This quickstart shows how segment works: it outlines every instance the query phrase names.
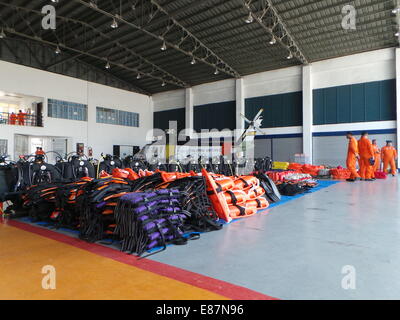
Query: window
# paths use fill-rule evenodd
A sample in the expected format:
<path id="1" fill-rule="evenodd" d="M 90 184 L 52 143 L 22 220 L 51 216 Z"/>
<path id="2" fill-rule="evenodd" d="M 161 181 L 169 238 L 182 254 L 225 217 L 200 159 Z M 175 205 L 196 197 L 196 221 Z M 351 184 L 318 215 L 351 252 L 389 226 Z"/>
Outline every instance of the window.
<path id="1" fill-rule="evenodd" d="M 76 103 L 71 102 L 52 99 L 48 99 L 48 117 L 65 119 L 83 121 L 87 121 L 87 105 Z"/>
<path id="2" fill-rule="evenodd" d="M 0 139 L 0 156 L 5 155 L 7 155 L 8 150 L 7 149 L 7 143 L 8 141 L 4 139 Z"/>
<path id="3" fill-rule="evenodd" d="M 96 114 L 97 123 L 101 123 L 117 125 L 135 127 L 139 127 L 139 114 L 137 113 L 130 112 L 112 109 L 97 107 L 97 116 Z"/>

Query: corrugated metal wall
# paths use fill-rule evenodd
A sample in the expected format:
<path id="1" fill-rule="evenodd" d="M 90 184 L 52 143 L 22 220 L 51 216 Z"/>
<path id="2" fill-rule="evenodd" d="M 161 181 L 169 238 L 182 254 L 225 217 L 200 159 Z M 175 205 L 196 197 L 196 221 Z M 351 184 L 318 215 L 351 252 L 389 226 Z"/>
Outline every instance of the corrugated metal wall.
<path id="1" fill-rule="evenodd" d="M 294 162 L 294 155 L 298 153 L 302 153 L 303 146 L 302 144 L 303 142 L 302 137 L 283 137 L 263 138 L 257 138 L 255 141 L 255 157 L 258 158 L 267 157 L 265 156 L 271 157 L 273 161 Z"/>
<path id="2" fill-rule="evenodd" d="M 395 80 L 380 81 L 327 88 L 314 90 L 314 125 L 362 122 L 373 121 L 381 121 L 396 120 L 396 84 Z"/>
<path id="3" fill-rule="evenodd" d="M 227 101 L 229 102 L 216 103 L 194 106 L 194 130 L 199 132 L 203 129 L 209 129 L 207 130 L 216 129 L 220 130 L 227 129 L 234 130 L 236 127 L 236 101 Z"/>
<path id="4" fill-rule="evenodd" d="M 179 109 L 174 109 L 170 110 L 154 112 L 154 118 L 153 122 L 154 128 L 165 130 L 169 129 L 169 121 L 177 121 L 178 125 L 178 133 L 186 127 L 185 122 L 185 117 L 186 113 L 185 108 L 177 108 Z"/>
<path id="5" fill-rule="evenodd" d="M 264 118 L 262 127 L 265 128 L 281 127 L 300 126 L 302 125 L 302 92 L 292 92 L 294 93 L 289 93 L 251 98 L 245 99 L 245 106 L 246 110 L 245 113 L 247 118 L 251 120 L 253 119 L 261 108 L 264 108 L 263 116 Z"/>
<path id="6" fill-rule="evenodd" d="M 343 133 L 342 135 L 326 136 L 313 136 L 313 160 L 314 164 L 319 165 L 338 166 L 340 165 L 344 167 L 346 166 L 346 159 L 348 147 L 348 141 Z M 396 132 L 386 132 L 381 134 L 377 133 L 370 134 L 369 137 L 371 140 L 376 139 L 379 147 L 386 145 L 386 140 L 392 140 L 396 145 Z M 359 132 L 356 136 L 357 139 L 361 138 Z"/>

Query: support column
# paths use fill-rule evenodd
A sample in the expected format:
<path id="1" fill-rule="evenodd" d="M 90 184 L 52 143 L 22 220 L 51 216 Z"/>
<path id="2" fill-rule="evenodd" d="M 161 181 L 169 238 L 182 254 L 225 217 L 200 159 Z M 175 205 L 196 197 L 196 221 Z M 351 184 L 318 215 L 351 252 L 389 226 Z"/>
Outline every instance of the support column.
<path id="1" fill-rule="evenodd" d="M 194 105 L 193 92 L 192 88 L 186 88 L 185 91 L 185 117 L 185 128 L 191 132 L 194 130 Z"/>
<path id="2" fill-rule="evenodd" d="M 245 115 L 245 108 L 244 87 L 244 83 L 243 78 L 239 78 L 241 79 L 236 79 L 236 129 L 241 130 L 245 130 L 244 121 L 242 117 L 241 114 Z"/>
<path id="3" fill-rule="evenodd" d="M 303 82 L 302 86 L 303 90 L 303 152 L 306 158 L 306 161 L 311 164 L 313 163 L 313 139 L 312 135 L 313 131 L 313 92 L 312 73 L 312 69 L 311 65 L 307 65 L 303 67 L 303 74 L 302 78 Z"/>
<path id="4" fill-rule="evenodd" d="M 397 150 L 400 150 L 400 48 L 396 48 L 395 50 L 396 76 L 396 112 L 397 118 L 396 116 L 397 138 Z"/>

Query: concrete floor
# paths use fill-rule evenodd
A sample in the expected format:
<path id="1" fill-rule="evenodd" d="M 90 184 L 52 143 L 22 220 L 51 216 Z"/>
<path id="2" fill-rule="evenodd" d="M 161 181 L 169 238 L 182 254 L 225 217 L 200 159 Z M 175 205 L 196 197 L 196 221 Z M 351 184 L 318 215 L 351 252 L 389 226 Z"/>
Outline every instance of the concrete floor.
<path id="1" fill-rule="evenodd" d="M 380 180 L 373 182 L 341 183 L 269 210 L 263 214 L 231 224 L 223 230 L 205 235 L 198 241 L 192 241 L 189 246 L 175 247 L 153 257 L 152 259 L 238 285 L 282 299 L 400 299 L 400 250 L 396 247 L 400 241 L 400 195 L 398 178 L 390 177 L 386 180 Z M 356 289 L 346 290 L 342 288 L 342 268 L 347 265 L 354 266 L 356 273 Z"/>
<path id="2" fill-rule="evenodd" d="M 197 241 L 192 241 L 186 246 L 172 246 L 164 252 L 151 257 L 152 260 L 193 272 L 188 278 L 199 274 L 226 283 L 246 288 L 260 293 L 281 299 L 400 299 L 400 252 L 397 247 L 400 239 L 400 202 L 399 179 L 390 177 L 386 180 L 379 180 L 374 182 L 340 183 L 270 209 L 254 217 L 241 220 L 224 227 L 222 231 L 205 234 Z M 13 262 L 19 268 L 29 268 L 22 273 L 31 272 L 30 263 L 42 264 L 48 260 L 57 259 L 77 255 L 76 248 L 65 245 L 55 250 L 54 238 L 39 246 L 40 234 L 27 241 L 28 234 L 0 225 L 0 235 L 8 239 L 14 246 L 20 244 L 24 250 L 0 248 L 0 257 L 8 261 L 2 268 L 14 269 Z M 145 298 L 149 295 L 154 298 L 164 298 L 165 292 L 157 289 L 161 282 L 166 282 L 161 286 L 172 288 L 177 294 L 171 298 L 190 297 L 196 299 L 216 298 L 214 293 L 194 288 L 196 282 L 186 286 L 156 277 L 155 287 L 148 287 L 144 293 L 131 292 L 128 285 L 113 285 L 117 292 L 125 292 L 121 297 L 137 299 Z M 132 270 L 100 260 L 94 264 L 109 267 L 98 271 L 91 284 L 101 292 L 104 284 L 95 281 L 110 269 L 120 268 L 132 282 L 134 288 L 143 276 L 137 269 L 136 258 L 132 257 Z M 342 288 L 343 266 L 353 266 L 356 272 L 355 289 L 346 290 Z M 71 263 L 86 263 L 91 267 L 96 257 L 81 253 L 82 257 L 78 259 L 66 259 Z M 91 252 L 91 245 L 76 239 L 75 246 L 84 246 Z M 78 292 L 81 287 L 76 281 L 70 292 Z M 8 283 L 4 275 L 11 274 L 2 269 L 3 284 Z M 27 257 L 24 251 L 29 252 L 29 263 L 23 264 Z M 25 293 L 25 289 L 20 287 L 15 292 Z M 167 278 L 176 279 L 172 271 Z M 153 278 L 147 272 L 146 279 Z M 112 298 L 119 298 L 118 293 Z M 70 240 L 71 233 L 66 238 Z M 66 264 L 61 260 L 60 265 Z"/>

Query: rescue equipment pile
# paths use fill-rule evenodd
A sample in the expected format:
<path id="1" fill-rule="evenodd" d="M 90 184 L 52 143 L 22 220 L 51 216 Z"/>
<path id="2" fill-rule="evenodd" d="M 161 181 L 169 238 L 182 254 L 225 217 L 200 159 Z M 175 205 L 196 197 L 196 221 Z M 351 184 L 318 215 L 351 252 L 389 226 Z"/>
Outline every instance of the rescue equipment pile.
<path id="1" fill-rule="evenodd" d="M 313 178 L 311 174 L 300 173 L 300 171 L 283 171 L 281 172 L 271 171 L 266 173 L 275 183 L 280 193 L 281 194 L 287 196 L 292 196 L 306 192 L 315 187 L 318 186 L 318 182 Z"/>
<path id="2" fill-rule="evenodd" d="M 181 207 L 180 200 L 181 195 L 179 191 L 174 189 L 164 189 L 151 192 L 143 193 L 129 193 L 122 196 L 115 211 L 116 225 L 115 233 L 122 239 L 121 244 L 121 250 L 125 252 L 134 253 L 140 256 L 145 252 L 161 246 L 163 251 L 168 244 L 186 244 L 187 240 L 184 236 L 184 221 L 190 213 L 185 214 Z"/>
<path id="3" fill-rule="evenodd" d="M 55 166 L 45 163 L 43 156 L 36 156 L 33 161 L 22 159 L 10 167 L 16 182 L 12 189 L 15 197 L 7 210 L 17 216 L 29 216 L 34 221 L 45 221 L 55 228 L 65 228 L 77 230 L 81 239 L 90 242 L 109 240 L 119 243 L 122 251 L 142 255 L 147 251 L 164 250 L 168 244 L 185 244 L 191 239 L 199 238 L 200 233 L 219 230 L 223 227 L 222 219 L 226 222 L 255 215 L 259 211 L 268 208 L 271 203 L 279 201 L 281 196 L 275 184 L 263 171 L 271 167 L 269 159 L 259 160 L 256 167 L 260 170 L 250 175 L 236 176 L 227 163 L 218 163 L 218 170 L 209 172 L 204 168 L 196 172 L 172 172 L 162 171 L 157 168 L 152 172 L 145 163 L 126 161 L 124 165 L 131 166 L 121 169 L 122 163 L 117 158 L 106 156 L 100 165 L 95 166 L 89 161 L 76 156 L 69 157 L 67 161 L 59 161 Z"/>

